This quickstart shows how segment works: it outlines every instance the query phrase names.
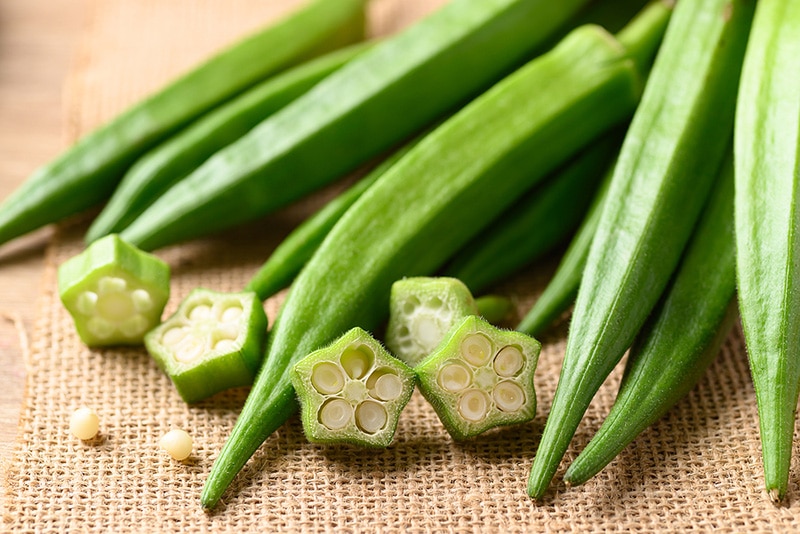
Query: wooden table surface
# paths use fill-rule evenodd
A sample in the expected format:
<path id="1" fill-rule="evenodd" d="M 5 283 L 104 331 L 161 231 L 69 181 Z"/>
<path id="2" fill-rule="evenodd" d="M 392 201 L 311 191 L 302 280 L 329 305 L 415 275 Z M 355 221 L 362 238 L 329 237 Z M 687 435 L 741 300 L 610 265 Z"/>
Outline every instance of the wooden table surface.
<path id="1" fill-rule="evenodd" d="M 58 153 L 65 146 L 63 101 L 65 81 L 75 54 L 86 15 L 81 0 L 3 0 L 0 4 L 0 198 L 4 198 L 37 167 Z M 9 460 L 15 443 L 18 420 L 23 397 L 25 367 L 22 352 L 26 337 L 35 324 L 41 285 L 41 278 L 44 253 L 51 229 L 44 229 L 0 247 L 0 369 L 0 469 Z M 0 510 L 3 497 L 0 485 Z"/>

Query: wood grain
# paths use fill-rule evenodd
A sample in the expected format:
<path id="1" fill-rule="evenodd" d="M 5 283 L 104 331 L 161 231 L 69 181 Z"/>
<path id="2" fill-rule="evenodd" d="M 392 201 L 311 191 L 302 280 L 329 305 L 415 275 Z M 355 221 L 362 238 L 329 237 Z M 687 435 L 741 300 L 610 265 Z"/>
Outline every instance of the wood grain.
<path id="1" fill-rule="evenodd" d="M 64 147 L 63 100 L 64 87 L 84 19 L 83 2 L 78 0 L 3 0 L 0 4 L 0 199 L 4 198 L 36 168 L 58 153 Z M 44 229 L 0 247 L 0 465 L 5 464 L 14 448 L 23 394 L 25 371 L 22 350 L 27 334 L 35 325 L 44 252 L 50 229 Z M 0 488 L 0 510 L 3 497 Z"/>

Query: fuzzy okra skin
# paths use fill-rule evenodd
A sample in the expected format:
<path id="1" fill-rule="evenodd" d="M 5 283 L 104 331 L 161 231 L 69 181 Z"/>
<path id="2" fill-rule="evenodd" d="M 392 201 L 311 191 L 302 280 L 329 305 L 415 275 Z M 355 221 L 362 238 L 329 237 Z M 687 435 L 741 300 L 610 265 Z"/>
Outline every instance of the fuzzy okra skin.
<path id="1" fill-rule="evenodd" d="M 624 141 L 603 210 L 588 256 L 571 321 L 564 361 L 554 399 L 528 479 L 528 494 L 535 499 L 543 497 L 594 394 L 619 361 L 663 291 L 683 251 L 719 168 L 732 131 L 738 79 L 754 6 L 751 0 L 701 0 L 692 2 L 678 2 L 651 71 L 642 97 Z"/>
<path id="2" fill-rule="evenodd" d="M 38 169 L 0 205 L 0 244 L 4 242 L 97 205 L 109 197 L 125 170 L 142 154 L 157 143 L 203 113 L 264 78 L 327 50 L 355 42 L 363 38 L 365 0 L 313 0 L 309 5 L 218 53 L 162 89 L 136 104 L 106 124 L 82 138 L 74 145 L 51 162 Z"/>
<path id="3" fill-rule="evenodd" d="M 736 317 L 735 243 L 733 205 L 734 190 L 733 159 L 728 157 L 679 266 L 666 292 L 632 345 L 617 398 L 601 428 L 569 467 L 564 478 L 568 485 L 581 484 L 596 474 L 643 431 L 659 419 L 694 387 L 716 356 Z"/>
<path id="4" fill-rule="evenodd" d="M 555 273 L 542 293 L 517 326 L 516 330 L 532 335 L 538 335 L 573 303 L 577 294 L 588 254 L 597 227 L 613 173 L 613 164 L 607 172 L 583 221 L 575 234 L 561 259 Z"/>
<path id="5" fill-rule="evenodd" d="M 146 251 L 252 220 L 304 196 L 352 170 L 364 162 L 457 108 L 529 59 L 536 49 L 588 0 L 563 0 L 556 3 L 545 0 L 454 0 L 421 21 L 382 42 L 330 76 L 281 111 L 262 122 L 242 138 L 217 153 L 157 200 L 120 234 Z"/>
<path id="6" fill-rule="evenodd" d="M 519 194 L 601 133 L 622 120 L 637 103 L 643 78 L 625 49 L 600 27 L 582 27 L 569 34 L 559 45 L 494 86 L 432 132 L 395 165 L 344 214 L 295 281 L 271 331 L 264 363 L 234 428 L 210 472 L 200 501 L 204 507 L 212 507 L 255 450 L 294 412 L 295 404 L 288 371 L 294 362 L 355 326 L 370 330 L 386 317 L 391 283 L 405 276 L 430 274 Z M 640 46 L 653 46 L 657 39 L 642 39 Z M 664 24 L 653 26 L 652 33 L 659 36 Z"/>
<path id="7" fill-rule="evenodd" d="M 573 161 L 527 193 L 517 201 L 495 222 L 484 230 L 461 250 L 446 267 L 444 274 L 461 280 L 474 292 L 478 292 L 509 275 L 556 247 L 580 222 L 591 202 L 604 168 L 618 147 L 617 139 L 612 136 L 606 136 L 585 151 Z"/>
<path id="8" fill-rule="evenodd" d="M 246 289 L 255 292 L 262 301 L 268 298 L 290 284 L 293 279 L 312 256 L 334 225 L 354 202 L 416 144 L 416 138 L 394 152 L 365 176 L 344 192 L 326 204 L 321 209 L 299 225 L 282 241 L 247 284 Z"/>
<path id="9" fill-rule="evenodd" d="M 800 218 L 798 186 L 800 182 L 800 3 L 793 0 L 761 0 L 758 4 L 745 59 L 738 98 L 734 139 L 736 175 L 735 213 L 737 248 L 737 272 L 739 305 L 758 406 L 766 492 L 775 501 L 781 501 L 787 491 L 800 378 L 800 283 Z"/>
<path id="10" fill-rule="evenodd" d="M 107 234 L 121 231 L 163 192 L 202 163 L 209 155 L 238 139 L 266 117 L 282 108 L 369 47 L 372 43 L 358 43 L 332 52 L 299 65 L 264 81 L 231 100 L 205 114 L 188 126 L 143 155 L 125 174 L 106 205 L 89 228 L 85 240 L 91 242 Z"/>

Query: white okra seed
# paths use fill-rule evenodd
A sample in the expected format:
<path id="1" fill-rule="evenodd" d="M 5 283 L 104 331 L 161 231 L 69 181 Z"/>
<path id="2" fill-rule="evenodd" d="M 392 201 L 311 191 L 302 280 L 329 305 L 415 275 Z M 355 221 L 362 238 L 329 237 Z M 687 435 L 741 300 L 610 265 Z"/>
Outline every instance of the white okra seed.
<path id="1" fill-rule="evenodd" d="M 471 389 L 464 393 L 460 399 L 458 405 L 458 411 L 465 420 L 472 422 L 477 422 L 485 418 L 488 412 L 490 404 L 490 400 L 485 392 L 477 389 Z"/>
<path id="2" fill-rule="evenodd" d="M 131 294 L 131 300 L 133 304 L 134 309 L 138 312 L 146 312 L 153 308 L 153 300 L 149 292 L 143 289 L 135 289 Z"/>
<path id="3" fill-rule="evenodd" d="M 312 368 L 311 380 L 312 384 L 317 391 L 324 395 L 337 394 L 344 386 L 344 377 L 341 369 L 336 364 L 329 362 L 320 362 Z"/>
<path id="4" fill-rule="evenodd" d="M 494 389 L 492 395 L 496 405 L 501 410 L 507 412 L 514 412 L 520 409 L 524 404 L 526 399 L 524 390 L 516 383 L 512 381 L 505 381 L 499 383 Z"/>
<path id="5" fill-rule="evenodd" d="M 381 404 L 377 402 L 367 400 L 361 403 L 357 406 L 355 414 L 357 426 L 366 433 L 373 434 L 384 428 L 388 420 L 388 415 L 385 408 Z"/>
<path id="6" fill-rule="evenodd" d="M 83 291 L 78 297 L 76 301 L 76 310 L 80 313 L 86 315 L 93 315 L 95 312 L 98 299 L 97 293 L 90 291 Z"/>
<path id="7" fill-rule="evenodd" d="M 397 375 L 391 372 L 385 372 L 375 379 L 370 391 L 373 397 L 383 401 L 388 401 L 396 399 L 402 394 L 403 388 L 403 383 Z"/>
<path id="8" fill-rule="evenodd" d="M 495 357 L 494 362 L 494 369 L 498 376 L 506 378 L 513 377 L 523 368 L 525 359 L 520 349 L 514 346 L 506 346 L 499 351 Z"/>
<path id="9" fill-rule="evenodd" d="M 83 407 L 74 411 L 70 419 L 70 432 L 76 437 L 81 440 L 89 440 L 95 437 L 99 430 L 99 418 L 93 410 L 87 407 Z"/>
<path id="10" fill-rule="evenodd" d="M 360 346 L 356 348 L 349 348 L 342 353 L 340 360 L 342 366 L 349 377 L 356 380 L 364 377 L 372 365 L 374 359 L 374 355 L 368 347 L 364 346 Z"/>
<path id="11" fill-rule="evenodd" d="M 439 372 L 438 381 L 442 388 L 453 393 L 461 391 L 467 388 L 472 383 L 472 375 L 470 370 L 462 364 L 457 362 L 450 362 L 442 367 Z"/>
<path id="12" fill-rule="evenodd" d="M 461 344 L 461 349 L 462 357 L 469 363 L 477 367 L 485 364 L 489 359 L 493 351 L 493 346 L 491 340 L 483 334 L 477 333 L 465 337 Z"/>
<path id="13" fill-rule="evenodd" d="M 190 435 L 185 431 L 181 429 L 172 429 L 163 436 L 159 443 L 160 447 L 170 455 L 174 459 L 180 461 L 184 460 L 191 455 L 193 446 L 193 441 Z"/>
<path id="14" fill-rule="evenodd" d="M 328 399 L 321 407 L 318 418 L 320 423 L 331 430 L 338 430 L 343 428 L 350 422 L 353 413 L 352 406 L 345 400 L 338 398 Z"/>

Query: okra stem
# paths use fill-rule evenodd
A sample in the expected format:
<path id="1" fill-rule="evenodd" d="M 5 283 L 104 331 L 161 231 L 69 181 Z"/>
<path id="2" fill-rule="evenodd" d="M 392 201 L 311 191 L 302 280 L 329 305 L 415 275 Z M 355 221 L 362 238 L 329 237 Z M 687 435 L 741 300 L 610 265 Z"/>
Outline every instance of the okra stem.
<path id="1" fill-rule="evenodd" d="M 800 2 L 793 0 L 762 0 L 758 4 L 744 64 L 737 106 L 735 138 L 736 188 L 735 203 L 738 295 L 743 327 L 758 406 L 766 492 L 775 501 L 782 500 L 787 492 L 800 380 L 800 284 L 800 218 L 798 186 L 800 182 Z"/>
<path id="2" fill-rule="evenodd" d="M 660 296 L 678 262 L 716 175 L 732 130 L 737 84 L 754 4 L 748 0 L 701 0 L 692 2 L 678 2 L 645 87 L 645 91 L 625 139 L 586 264 L 571 321 L 564 362 L 551 409 L 529 477 L 528 492 L 535 499 L 543 497 L 592 398 L 622 356 Z"/>
<path id="3" fill-rule="evenodd" d="M 51 162 L 38 169 L 0 205 L 0 244 L 40 227 L 93 207 L 109 197 L 124 171 L 144 152 L 191 120 L 264 78 L 326 50 L 363 39 L 365 0 L 315 0 L 306 7 L 227 48 L 86 136 Z"/>

